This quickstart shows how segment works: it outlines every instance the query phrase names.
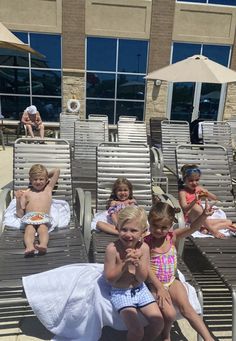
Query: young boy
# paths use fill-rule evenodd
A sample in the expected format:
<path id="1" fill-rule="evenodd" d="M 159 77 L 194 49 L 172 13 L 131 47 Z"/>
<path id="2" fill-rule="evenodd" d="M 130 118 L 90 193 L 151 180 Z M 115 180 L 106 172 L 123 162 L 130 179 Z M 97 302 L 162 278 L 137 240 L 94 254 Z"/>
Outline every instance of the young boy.
<path id="1" fill-rule="evenodd" d="M 127 337 L 127 341 L 153 341 L 160 334 L 163 328 L 163 319 L 155 300 L 144 283 L 148 276 L 150 267 L 149 250 L 146 244 L 141 242 L 142 235 L 144 234 L 147 224 L 147 215 L 142 207 L 128 206 L 120 211 L 118 215 L 118 219 L 119 239 L 115 242 L 108 245 L 106 251 L 104 267 L 104 273 L 107 280 L 112 286 L 111 293 L 111 301 L 114 307 L 121 315 L 128 330 Z M 144 328 L 138 316 L 138 310 L 145 316 L 149 324 L 144 333 Z"/>
<path id="2" fill-rule="evenodd" d="M 17 215 L 25 225 L 24 241 L 25 245 L 25 256 L 33 256 L 36 250 L 40 254 L 45 254 L 47 250 L 47 246 L 49 238 L 48 228 L 51 222 L 51 218 L 49 215 L 52 199 L 52 191 L 59 177 L 60 171 L 58 168 L 54 169 L 48 173 L 47 169 L 42 164 L 34 164 L 29 171 L 30 188 L 25 191 L 19 190 L 15 193 L 16 199 L 16 213 Z M 39 244 L 34 245 L 35 235 L 36 230 L 39 236 Z"/>

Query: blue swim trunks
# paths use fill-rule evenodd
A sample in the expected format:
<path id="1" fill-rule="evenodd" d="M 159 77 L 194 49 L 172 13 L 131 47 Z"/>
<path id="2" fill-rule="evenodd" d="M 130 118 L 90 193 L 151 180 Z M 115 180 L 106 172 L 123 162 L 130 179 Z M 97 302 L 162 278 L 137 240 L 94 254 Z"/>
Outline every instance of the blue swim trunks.
<path id="1" fill-rule="evenodd" d="M 112 288 L 111 291 L 111 301 L 115 309 L 119 312 L 123 309 L 125 308 L 132 307 L 138 309 L 136 308 L 141 308 L 152 303 L 156 302 L 154 298 L 150 292 L 144 282 L 138 286 L 134 288 L 122 289 L 124 288 Z"/>

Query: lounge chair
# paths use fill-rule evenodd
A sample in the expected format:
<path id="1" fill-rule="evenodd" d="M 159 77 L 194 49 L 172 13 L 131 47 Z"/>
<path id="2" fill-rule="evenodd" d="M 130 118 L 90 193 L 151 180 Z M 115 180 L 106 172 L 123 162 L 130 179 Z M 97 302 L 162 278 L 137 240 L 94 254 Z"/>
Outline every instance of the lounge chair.
<path id="1" fill-rule="evenodd" d="M 180 169 L 183 164 L 190 163 L 197 164 L 202 171 L 201 180 L 201 184 L 218 196 L 221 201 L 217 202 L 217 207 L 223 209 L 227 217 L 235 223 L 236 221 L 236 214 L 235 201 L 232 192 L 232 185 L 228 159 L 227 149 L 219 145 L 179 145 L 176 149 L 176 156 L 178 172 L 180 177 Z M 191 238 L 191 244 L 195 246 L 210 264 L 217 273 L 231 292 L 232 296 L 232 340 L 236 340 L 236 282 L 235 257 L 236 241 L 234 237 L 230 237 L 226 239 L 206 238 Z"/>
<path id="2" fill-rule="evenodd" d="M 117 125 L 118 135 L 118 141 L 120 142 L 127 143 L 131 142 L 132 143 L 147 143 L 147 130 L 146 123 L 142 121 L 136 121 L 132 122 L 126 121 L 119 121 Z"/>
<path id="3" fill-rule="evenodd" d="M 151 142 L 151 146 L 154 146 L 161 147 L 161 123 L 163 120 L 167 120 L 163 117 L 151 117 L 149 121 L 150 131 Z"/>
<path id="4" fill-rule="evenodd" d="M 103 121 L 87 120 L 77 120 L 74 125 L 74 141 L 73 164 L 73 181 L 76 185 L 76 187 L 80 187 L 84 190 L 91 190 L 93 199 L 95 197 L 96 181 L 96 148 L 99 143 L 104 142 L 106 137 L 105 128 L 105 124 Z"/>
<path id="5" fill-rule="evenodd" d="M 0 286 L 1 290 L 0 305 L 2 311 L 6 310 L 4 317 L 0 319 L 1 324 L 3 319 L 6 326 L 10 329 L 16 327 L 14 320 L 31 314 L 27 301 L 23 297 L 23 291 L 21 278 L 24 276 L 52 269 L 64 265 L 88 261 L 87 253 L 79 223 L 83 219 L 83 215 L 77 217 L 73 209 L 71 171 L 71 163 L 70 146 L 67 141 L 59 139 L 45 139 L 45 144 L 35 144 L 38 140 L 22 138 L 15 141 L 14 147 L 13 168 L 13 191 L 28 187 L 28 173 L 31 166 L 36 163 L 43 163 L 49 170 L 56 167 L 60 167 L 60 178 L 53 194 L 53 198 L 66 200 L 69 204 L 71 209 L 71 221 L 69 227 L 60 230 L 56 230 L 50 233 L 47 255 L 41 256 L 37 256 L 29 258 L 24 258 L 23 234 L 21 230 L 12 229 L 11 226 L 5 226 L 0 237 Z M 0 222 L 2 227 L 2 220 L 3 210 L 8 204 L 11 198 L 10 190 L 5 190 L 0 193 Z M 81 197 L 81 193 L 78 192 L 77 198 Z"/>
<path id="6" fill-rule="evenodd" d="M 64 112 L 60 114 L 60 138 L 69 141 L 69 142 L 73 147 L 74 143 L 74 124 L 79 118 L 79 114 L 65 113 Z"/>
<path id="7" fill-rule="evenodd" d="M 108 142 L 109 140 L 109 126 L 108 117 L 107 115 L 93 114 L 89 114 L 88 117 L 89 120 L 92 120 L 101 121 L 105 123 L 105 141 Z"/>

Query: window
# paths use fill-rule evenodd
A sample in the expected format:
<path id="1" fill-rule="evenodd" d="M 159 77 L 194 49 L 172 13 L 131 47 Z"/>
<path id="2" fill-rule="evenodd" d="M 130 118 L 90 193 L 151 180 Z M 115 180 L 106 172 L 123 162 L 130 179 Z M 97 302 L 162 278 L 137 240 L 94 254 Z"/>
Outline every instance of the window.
<path id="1" fill-rule="evenodd" d="M 26 107 L 32 104 L 36 105 L 44 121 L 58 121 L 61 110 L 61 36 L 56 34 L 44 34 L 21 32 L 12 32 L 21 40 L 42 54 L 44 58 L 26 53 L 5 49 L 0 49 L 0 91 L 1 111 L 4 117 L 18 120 L 20 115 Z"/>
<path id="2" fill-rule="evenodd" d="M 190 122 L 197 118 L 209 120 L 215 120 L 219 117 L 220 111 L 223 105 L 223 99 L 221 99 L 221 92 L 224 91 L 224 86 L 220 84 L 202 83 L 203 84 L 195 83 L 175 83 L 170 86 L 172 91 L 172 96 L 170 114 L 171 119 L 176 120 L 185 120 Z M 201 44 L 175 43 L 173 44 L 172 63 L 174 63 L 196 54 L 201 54 L 227 67 L 229 64 L 230 46 L 226 46 Z"/>
<path id="3" fill-rule="evenodd" d="M 109 118 L 109 123 L 113 124 L 117 122 L 120 115 L 137 116 L 139 120 L 144 120 L 145 83 L 144 76 L 146 76 L 148 43 L 147 41 L 122 39 L 103 38 L 87 37 L 86 86 L 86 110 L 87 118 L 89 114 L 106 114 Z"/>
<path id="4" fill-rule="evenodd" d="M 229 6 L 236 6 L 235 0 L 177 0 L 177 2 L 182 2 L 197 3 L 214 4 Z"/>

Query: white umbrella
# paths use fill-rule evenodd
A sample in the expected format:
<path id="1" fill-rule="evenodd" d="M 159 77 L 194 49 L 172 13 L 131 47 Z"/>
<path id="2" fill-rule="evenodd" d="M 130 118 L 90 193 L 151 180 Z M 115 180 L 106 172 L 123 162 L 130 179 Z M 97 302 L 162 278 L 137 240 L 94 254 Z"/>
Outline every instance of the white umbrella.
<path id="1" fill-rule="evenodd" d="M 0 48 L 2 48 L 16 50 L 23 52 L 29 52 L 36 55 L 41 56 L 39 57 L 44 57 L 44 56 L 35 50 L 33 49 L 28 45 L 24 43 L 19 39 L 12 33 L 1 23 L 0 24 Z"/>
<path id="2" fill-rule="evenodd" d="M 236 82 L 236 72 L 220 64 L 213 61 L 202 55 L 195 55 L 190 57 L 176 63 L 167 66 L 158 70 L 151 72 L 144 78 L 152 80 L 162 80 L 172 82 L 190 82 L 213 83 L 217 83 L 221 84 L 226 83 Z"/>

